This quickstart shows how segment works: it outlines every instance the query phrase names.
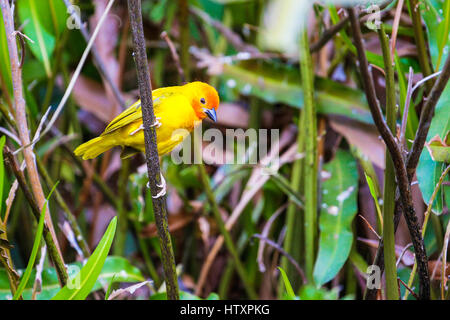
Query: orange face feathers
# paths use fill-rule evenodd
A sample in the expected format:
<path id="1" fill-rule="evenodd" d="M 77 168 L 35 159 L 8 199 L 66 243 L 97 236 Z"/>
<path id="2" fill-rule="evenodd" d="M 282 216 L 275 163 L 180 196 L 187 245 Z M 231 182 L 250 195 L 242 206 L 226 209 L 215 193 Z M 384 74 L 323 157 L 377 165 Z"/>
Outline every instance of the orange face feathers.
<path id="1" fill-rule="evenodd" d="M 216 111 L 219 105 L 220 101 L 218 93 L 215 88 L 205 83 L 196 81 L 183 86 L 183 90 L 190 96 L 192 100 L 191 104 L 195 111 L 198 117 L 201 119 L 208 117 L 215 122 L 217 119 Z"/>

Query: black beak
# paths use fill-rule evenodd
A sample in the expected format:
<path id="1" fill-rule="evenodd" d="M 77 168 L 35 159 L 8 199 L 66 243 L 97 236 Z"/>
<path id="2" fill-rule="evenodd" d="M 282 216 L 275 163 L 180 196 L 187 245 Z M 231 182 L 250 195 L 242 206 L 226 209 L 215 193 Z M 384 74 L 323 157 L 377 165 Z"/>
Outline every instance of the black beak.
<path id="1" fill-rule="evenodd" d="M 205 113 L 212 121 L 217 122 L 217 115 L 215 109 L 207 109 L 205 108 L 203 109 Z"/>

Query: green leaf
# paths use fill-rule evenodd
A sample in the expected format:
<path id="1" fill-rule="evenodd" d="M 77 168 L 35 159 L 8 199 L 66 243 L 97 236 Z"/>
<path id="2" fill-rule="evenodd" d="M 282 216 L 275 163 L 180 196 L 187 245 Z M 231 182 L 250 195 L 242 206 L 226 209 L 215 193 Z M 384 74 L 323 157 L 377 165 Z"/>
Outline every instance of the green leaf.
<path id="1" fill-rule="evenodd" d="M 428 43 L 434 68 L 436 71 L 442 68 L 450 50 L 450 5 L 450 1 L 428 0 L 419 1 L 419 7 L 426 26 Z"/>
<path id="2" fill-rule="evenodd" d="M 449 1 L 429 0 L 420 1 L 420 10 L 426 26 L 428 43 L 432 60 L 435 70 L 437 70 L 443 67 L 442 61 L 445 61 L 448 55 L 450 46 L 450 39 L 449 28 L 450 20 L 444 17 L 448 17 L 450 8 Z M 444 164 L 433 160 L 427 148 L 424 148 L 420 158 L 417 170 L 417 177 L 424 201 L 428 203 L 436 185 L 444 168 Z M 429 142 L 434 136 L 444 137 L 450 129 L 450 86 L 448 83 L 439 101 L 436 106 L 435 114 L 432 121 L 427 138 Z M 432 209 L 434 213 L 438 215 L 442 213 L 445 199 L 448 203 L 450 199 L 450 188 L 447 186 L 441 186 L 433 205 Z"/>
<path id="3" fill-rule="evenodd" d="M 179 294 L 180 300 L 204 300 L 204 299 L 201 298 L 191 293 L 184 291 L 180 291 Z M 152 300 L 167 300 L 167 296 L 166 292 L 158 292 L 150 297 L 149 299 Z M 216 293 L 211 293 L 205 300 L 218 300 L 220 299 Z"/>
<path id="4" fill-rule="evenodd" d="M 420 157 L 417 172 L 417 177 L 424 201 L 428 203 L 439 179 L 445 167 L 445 163 L 433 161 L 433 160 L 427 148 L 424 148 Z M 450 128 L 450 86 L 448 83 L 436 107 L 435 114 L 432 120 L 426 141 L 430 141 L 434 136 L 445 137 Z M 432 208 L 435 214 L 441 214 L 444 206 L 444 199 L 446 199 L 447 203 L 450 201 L 450 187 L 443 185 L 437 195 Z"/>
<path id="5" fill-rule="evenodd" d="M 301 79 L 297 68 L 274 62 L 266 62 L 251 60 L 232 65 L 225 65 L 221 76 L 229 89 L 238 90 L 242 95 L 255 96 L 269 103 L 283 103 L 296 108 L 303 108 L 303 91 L 301 85 Z M 365 95 L 361 92 L 325 78 L 316 77 L 314 85 L 316 93 L 317 111 L 322 114 L 333 115 L 342 115 L 363 122 L 371 124 L 373 123 L 371 115 L 367 105 Z"/>
<path id="6" fill-rule="evenodd" d="M 280 267 L 277 268 L 281 271 L 280 272 L 287 292 L 287 294 L 290 299 L 296 299 L 296 297 L 294 291 L 290 282 L 287 276 L 285 271 Z"/>
<path id="7" fill-rule="evenodd" d="M 433 160 L 439 162 L 443 162 L 450 163 L 450 130 L 445 137 L 444 142 L 439 136 L 435 136 L 433 139 L 426 143 L 426 146 Z"/>
<path id="8" fill-rule="evenodd" d="M 115 233 L 117 222 L 117 217 L 114 217 L 110 223 L 106 231 L 97 247 L 80 272 L 75 275 L 80 277 L 80 286 L 73 288 L 73 284 L 70 278 L 67 285 L 60 290 L 51 300 L 84 300 L 91 291 L 94 286 L 96 281 L 99 276 L 111 246 Z"/>
<path id="9" fill-rule="evenodd" d="M 19 0 L 17 3 L 18 12 L 20 20 L 24 26 L 24 32 L 34 43 L 27 40 L 27 42 L 33 54 L 43 63 L 47 76 L 50 77 L 52 73 L 51 69 L 50 60 L 55 47 L 55 39 L 54 30 L 49 28 L 48 23 L 51 23 L 48 18 L 49 13 L 48 6 L 48 0 L 38 3 L 33 0 Z"/>
<path id="10" fill-rule="evenodd" d="M 50 30 L 52 26 L 55 36 L 59 37 L 62 32 L 67 29 L 67 20 L 69 16 L 66 5 L 64 4 L 63 0 L 47 0 L 45 1 L 41 1 L 40 4 L 42 11 L 50 12 L 51 16 L 51 21 L 52 25 L 51 27 L 47 25 L 46 26 L 47 29 Z M 50 19 L 46 19 L 42 22 L 46 23 Z M 45 8 L 48 4 L 48 9 Z"/>
<path id="11" fill-rule="evenodd" d="M 301 288 L 299 296 L 300 300 L 338 300 L 338 291 L 336 288 L 332 290 L 328 291 L 328 290 L 322 288 L 318 288 L 311 285 L 306 285 Z"/>
<path id="12" fill-rule="evenodd" d="M 320 214 L 320 230 L 319 251 L 314 270 L 314 278 L 316 286 L 320 286 L 334 278 L 346 261 L 350 252 L 353 240 L 353 234 L 351 226 L 354 217 L 357 211 L 357 201 L 358 171 L 356 162 L 349 152 L 339 150 L 332 161 L 324 166 L 324 170 L 330 173 L 331 177 L 323 183 L 322 196 L 322 206 Z"/>
<path id="13" fill-rule="evenodd" d="M 58 184 L 58 181 L 53 187 L 50 192 L 41 210 L 38 225 L 32 250 L 28 263 L 27 267 L 24 274 L 14 295 L 13 300 L 17 300 L 21 295 L 30 277 L 35 261 L 40 245 L 44 227 L 45 216 L 45 212 L 48 205 L 48 201 Z"/>
<path id="14" fill-rule="evenodd" d="M 398 55 L 396 51 L 394 58 L 395 64 L 395 68 L 398 76 L 399 90 L 399 94 L 400 108 L 401 116 L 403 117 L 404 110 L 405 106 L 407 91 L 408 81 L 405 75 L 406 72 L 403 68 Z M 408 112 L 406 129 L 405 136 L 407 141 L 414 140 L 416 131 L 418 126 L 418 119 L 416 111 L 414 107 L 413 101 L 411 101 L 410 106 Z"/>
<path id="15" fill-rule="evenodd" d="M 380 221 L 382 221 L 382 216 L 381 209 L 379 205 L 378 198 L 379 200 L 378 190 L 375 185 L 375 184 L 370 176 L 366 173 L 365 174 L 366 180 L 369 187 L 370 192 L 375 204 L 378 216 L 379 216 Z"/>
<path id="16" fill-rule="evenodd" d="M 134 266 L 125 258 L 116 256 L 108 256 L 104 264 L 100 274 L 91 292 L 98 290 L 105 287 L 110 283 L 119 283 L 124 282 L 133 283 L 145 281 L 139 269 Z M 37 295 L 37 300 L 50 300 L 60 289 L 57 275 L 54 268 L 44 268 L 42 275 L 42 288 L 41 293 Z M 6 300 L 12 298 L 6 273 L 4 269 L 0 269 L 0 300 Z M 24 299 L 31 299 L 32 289 L 36 273 L 36 269 L 33 269 L 30 279 L 27 284 L 23 293 Z M 68 265 L 69 269 L 74 266 L 82 267 L 81 263 L 77 262 Z"/>

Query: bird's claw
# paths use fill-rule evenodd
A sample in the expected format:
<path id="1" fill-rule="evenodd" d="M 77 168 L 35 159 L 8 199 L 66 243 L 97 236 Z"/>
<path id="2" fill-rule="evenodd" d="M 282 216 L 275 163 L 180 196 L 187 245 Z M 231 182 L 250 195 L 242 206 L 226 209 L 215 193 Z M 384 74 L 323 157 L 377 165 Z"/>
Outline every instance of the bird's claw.
<path id="1" fill-rule="evenodd" d="M 158 194 L 154 196 L 152 194 L 152 198 L 156 199 L 162 197 L 166 194 L 166 182 L 164 176 L 160 172 L 161 184 L 158 184 L 157 182 L 156 186 L 161 189 L 158 193 Z M 149 182 L 147 182 L 147 188 L 150 188 Z"/>
<path id="2" fill-rule="evenodd" d="M 158 120 L 162 120 L 161 119 L 160 117 L 156 117 L 155 120 L 155 122 L 149 127 L 154 127 L 158 128 L 163 124 Z"/>
<path id="3" fill-rule="evenodd" d="M 152 128 L 153 127 L 159 128 L 162 124 L 159 120 L 162 118 L 158 117 L 156 119 L 155 117 L 155 122 L 149 126 Z M 141 130 L 144 130 L 144 126 L 143 124 L 135 130 L 128 135 L 132 136 Z"/>

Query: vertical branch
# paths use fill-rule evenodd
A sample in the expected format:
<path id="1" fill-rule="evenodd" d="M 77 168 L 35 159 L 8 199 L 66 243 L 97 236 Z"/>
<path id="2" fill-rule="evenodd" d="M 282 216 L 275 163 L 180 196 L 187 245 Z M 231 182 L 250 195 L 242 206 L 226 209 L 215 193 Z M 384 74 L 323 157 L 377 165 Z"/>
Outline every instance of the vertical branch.
<path id="1" fill-rule="evenodd" d="M 305 244 L 306 276 L 309 283 L 314 283 L 313 278 L 313 271 L 315 259 L 315 247 L 317 220 L 317 189 L 318 191 L 317 178 L 318 165 L 317 156 L 317 127 L 316 110 L 314 100 L 314 93 L 312 64 L 306 25 L 301 32 L 300 47 L 301 54 L 300 59 L 302 84 L 303 88 L 305 120 L 305 147 L 306 157 L 304 163 L 305 208 Z"/>
<path id="2" fill-rule="evenodd" d="M 420 280 L 420 295 L 421 299 L 430 299 L 430 280 L 428 271 L 427 258 L 425 247 L 418 223 L 412 199 L 410 181 L 406 169 L 401 150 L 385 121 L 381 112 L 375 92 L 372 76 L 369 70 L 368 62 L 365 53 L 360 26 L 353 8 L 349 8 L 348 10 L 352 28 L 354 42 L 357 49 L 360 73 L 361 73 L 368 103 L 374 122 L 383 139 L 392 158 L 395 170 L 401 202 L 405 219 L 406 220 L 417 258 Z"/>
<path id="3" fill-rule="evenodd" d="M 180 40 L 179 38 L 180 46 L 181 67 L 184 72 L 184 80 L 190 82 L 190 65 L 189 61 L 190 57 L 189 52 L 189 43 L 190 39 L 189 24 L 189 13 L 188 0 L 178 0 L 179 4 L 179 18 Z M 183 79 L 180 77 L 182 81 Z"/>
<path id="4" fill-rule="evenodd" d="M 430 93 L 427 98 L 422 110 L 416 135 L 416 137 L 411 148 L 411 150 L 407 160 L 407 170 L 409 179 L 412 179 L 415 173 L 419 160 L 421 154 L 424 147 L 436 105 L 445 89 L 450 77 L 450 54 L 447 58 L 441 73 L 439 77 L 436 81 Z"/>
<path id="5" fill-rule="evenodd" d="M 153 107 L 152 90 L 146 52 L 141 10 L 141 0 L 128 0 L 128 8 L 134 48 L 134 55 L 137 71 L 138 81 L 140 93 L 144 131 L 146 160 L 155 218 L 161 250 L 162 260 L 166 283 L 168 299 L 175 300 L 179 299 L 175 260 L 168 226 L 165 196 L 158 193 L 159 188 L 164 184 L 161 177 L 159 157 L 157 149 L 156 132 L 154 124 L 156 119 L 155 118 Z"/>
<path id="6" fill-rule="evenodd" d="M 11 10 L 8 0 L 0 0 L 1 8 L 3 15 L 4 22 L 11 67 L 15 106 L 15 114 L 18 131 L 22 146 L 28 146 L 30 143 L 29 130 L 26 117 L 25 101 L 23 93 L 21 67 L 18 56 L 13 16 Z M 45 199 L 35 161 L 35 157 L 32 148 L 24 148 L 23 151 L 29 178 L 34 196 L 40 209 L 44 207 Z M 56 247 L 61 260 L 63 260 L 59 247 L 48 207 L 45 211 L 45 220 Z"/>
<path id="7" fill-rule="evenodd" d="M 394 216 L 395 202 L 395 193 L 396 189 L 394 165 L 390 153 L 386 154 L 386 166 L 384 178 L 383 215 L 384 256 L 386 272 L 386 292 L 388 300 L 399 300 L 395 248 Z M 386 112 L 387 124 L 392 132 L 396 132 L 396 110 L 395 81 L 391 55 L 389 48 L 389 40 L 385 32 L 383 24 L 378 31 L 384 60 L 386 79 Z"/>

